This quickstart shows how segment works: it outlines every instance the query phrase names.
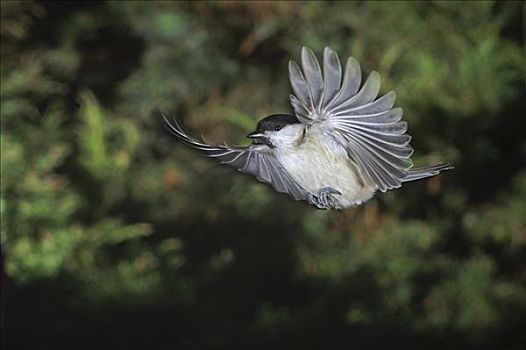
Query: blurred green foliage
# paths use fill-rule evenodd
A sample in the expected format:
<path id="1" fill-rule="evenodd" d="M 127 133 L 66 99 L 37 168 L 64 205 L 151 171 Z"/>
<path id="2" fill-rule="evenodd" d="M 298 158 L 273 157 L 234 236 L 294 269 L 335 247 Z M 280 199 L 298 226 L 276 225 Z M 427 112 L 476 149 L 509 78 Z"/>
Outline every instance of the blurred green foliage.
<path id="1" fill-rule="evenodd" d="M 8 348 L 172 348 L 195 349 L 244 348 L 328 348 L 520 349 L 526 345 L 526 209 L 525 68 L 523 26 L 524 4 L 516 2 L 138 2 L 63 2 L 1 1 L 1 237 L 9 279 L 6 290 L 7 308 L 3 339 Z M 263 115 L 290 111 L 287 60 L 296 59 L 303 44 L 320 53 L 324 46 L 332 46 L 343 58 L 353 54 L 367 73 L 376 68 L 382 75 L 384 92 L 394 89 L 410 126 L 417 165 L 446 160 L 455 163 L 455 171 L 375 198 L 363 206 L 341 212 L 320 211 L 276 193 L 264 185 L 203 158 L 175 142 L 163 126 L 155 109 L 174 114 L 211 141 L 245 144 L 244 136 Z"/>

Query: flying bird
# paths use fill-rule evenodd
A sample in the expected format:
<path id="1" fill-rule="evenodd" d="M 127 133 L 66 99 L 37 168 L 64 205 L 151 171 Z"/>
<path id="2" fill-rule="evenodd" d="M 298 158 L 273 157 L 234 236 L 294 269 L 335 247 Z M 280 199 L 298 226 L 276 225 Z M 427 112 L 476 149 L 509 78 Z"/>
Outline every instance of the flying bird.
<path id="1" fill-rule="evenodd" d="M 348 58 L 344 72 L 336 51 L 326 47 L 323 54 L 323 70 L 311 49 L 304 47 L 301 52 L 301 69 L 295 61 L 289 61 L 289 77 L 293 92 L 289 98 L 295 114 L 276 114 L 268 116 L 258 122 L 255 131 L 247 136 L 253 140 L 249 147 L 231 147 L 227 145 L 212 145 L 188 135 L 174 118 L 173 123 L 163 116 L 169 130 L 184 143 L 225 164 L 256 177 L 260 181 L 271 185 L 276 191 L 289 194 L 296 200 L 302 200 L 322 209 L 341 209 L 359 205 L 370 199 L 377 191 L 384 192 L 401 187 L 402 183 L 434 176 L 445 170 L 453 169 L 449 163 L 414 169 L 410 158 L 413 152 L 410 142 L 411 138 L 407 133 L 407 123 L 401 120 L 403 113 L 401 107 L 393 108 L 397 95 L 392 91 L 378 98 L 380 83 L 379 73 L 373 71 L 361 86 L 361 69 L 358 61 L 352 57 Z"/>

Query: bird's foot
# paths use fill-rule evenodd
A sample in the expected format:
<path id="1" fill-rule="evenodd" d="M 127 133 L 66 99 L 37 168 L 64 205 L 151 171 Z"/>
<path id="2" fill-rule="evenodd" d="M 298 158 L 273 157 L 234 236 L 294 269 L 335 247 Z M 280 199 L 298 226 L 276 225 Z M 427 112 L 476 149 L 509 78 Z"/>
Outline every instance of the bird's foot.
<path id="1" fill-rule="evenodd" d="M 341 195 L 342 193 L 341 192 L 330 187 L 324 187 L 319 190 L 319 191 L 317 195 L 311 194 L 311 203 L 317 206 L 318 208 L 323 209 L 329 209 L 334 207 L 334 205 L 332 196 L 335 195 Z"/>

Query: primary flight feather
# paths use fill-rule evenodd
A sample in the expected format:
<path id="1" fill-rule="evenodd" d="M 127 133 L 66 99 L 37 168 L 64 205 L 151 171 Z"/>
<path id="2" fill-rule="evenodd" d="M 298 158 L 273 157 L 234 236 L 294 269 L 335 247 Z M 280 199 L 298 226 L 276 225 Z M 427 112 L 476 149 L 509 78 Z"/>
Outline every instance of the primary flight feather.
<path id="1" fill-rule="evenodd" d="M 325 48 L 323 58 L 323 71 L 313 51 L 304 47 L 301 53 L 302 70 L 293 60 L 289 64 L 289 76 L 293 92 L 289 99 L 296 115 L 275 114 L 262 119 L 257 125 L 256 130 L 247 136 L 254 140 L 250 146 L 237 148 L 224 145 L 210 145 L 187 134 L 176 120 L 171 122 L 164 118 L 169 130 L 184 143 L 245 173 L 253 175 L 259 180 L 272 185 L 276 191 L 289 194 L 296 200 L 304 200 L 322 209 L 341 209 L 358 205 L 370 199 L 377 190 L 383 192 L 400 187 L 402 183 L 433 176 L 452 168 L 448 163 L 422 168 L 412 168 L 413 164 L 410 158 L 413 152 L 410 142 L 411 138 L 407 133 L 407 123 L 402 120 L 402 108 L 393 108 L 397 95 L 392 91 L 379 98 L 380 78 L 378 72 L 372 72 L 361 87 L 361 70 L 358 61 L 352 57 L 348 59 L 344 71 L 337 54 L 329 48 Z"/>

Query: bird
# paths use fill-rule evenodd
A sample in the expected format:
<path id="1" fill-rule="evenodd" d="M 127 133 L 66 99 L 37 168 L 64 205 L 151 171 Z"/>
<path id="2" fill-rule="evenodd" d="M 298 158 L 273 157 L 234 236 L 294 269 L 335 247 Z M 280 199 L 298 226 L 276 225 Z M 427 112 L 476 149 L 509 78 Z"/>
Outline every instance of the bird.
<path id="1" fill-rule="evenodd" d="M 311 49 L 304 46 L 301 50 L 301 67 L 293 60 L 289 61 L 289 78 L 292 89 L 290 98 L 293 114 L 272 114 L 259 121 L 254 131 L 246 136 L 252 141 L 248 147 L 231 147 L 226 144 L 214 145 L 189 135 L 175 118 L 171 121 L 163 114 L 165 124 L 169 131 L 185 144 L 240 171 L 254 176 L 260 181 L 271 185 L 275 191 L 288 194 L 295 200 L 304 201 L 320 209 L 343 209 L 357 206 L 369 200 L 378 192 L 384 192 L 399 188 L 403 183 L 434 176 L 453 167 L 450 163 L 442 163 L 427 167 L 413 168 L 411 138 L 407 133 L 407 122 L 402 120 L 403 109 L 395 106 L 396 92 L 391 91 L 378 98 L 380 87 L 380 74 L 373 70 L 362 85 L 362 74 L 359 62 L 354 57 L 349 57 L 343 70 L 338 54 L 329 47 L 324 48 L 322 67 Z"/>

